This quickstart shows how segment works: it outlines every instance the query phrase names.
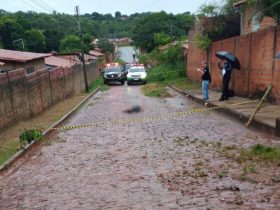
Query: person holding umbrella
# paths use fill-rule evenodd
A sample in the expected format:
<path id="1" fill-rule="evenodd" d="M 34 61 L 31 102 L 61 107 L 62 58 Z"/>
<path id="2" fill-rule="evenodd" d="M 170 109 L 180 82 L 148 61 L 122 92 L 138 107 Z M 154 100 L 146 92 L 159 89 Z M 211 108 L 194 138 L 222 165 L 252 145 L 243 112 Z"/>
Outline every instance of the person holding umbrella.
<path id="1" fill-rule="evenodd" d="M 221 64 L 219 60 L 218 65 L 218 66 L 221 71 L 222 71 L 223 79 L 223 83 L 222 94 L 219 100 L 220 101 L 228 100 L 229 96 L 229 84 L 231 77 L 231 73 L 233 68 L 240 69 L 240 64 L 238 59 L 232 54 L 228 52 L 224 51 L 220 51 L 216 53 L 216 56 L 222 60 L 223 64 Z"/>
<path id="2" fill-rule="evenodd" d="M 218 65 L 218 66 L 222 72 L 223 77 L 223 81 L 222 94 L 219 100 L 220 101 L 228 100 L 229 96 L 229 84 L 231 77 L 232 67 L 232 63 L 224 58 L 221 58 L 221 59 L 223 63 L 222 65 L 219 60 Z"/>

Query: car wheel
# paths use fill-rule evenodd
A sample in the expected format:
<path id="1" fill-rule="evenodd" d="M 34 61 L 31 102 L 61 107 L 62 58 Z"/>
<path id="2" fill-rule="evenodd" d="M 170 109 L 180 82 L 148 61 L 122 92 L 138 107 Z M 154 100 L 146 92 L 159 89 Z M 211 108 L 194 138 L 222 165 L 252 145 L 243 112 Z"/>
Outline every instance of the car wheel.
<path id="1" fill-rule="evenodd" d="M 127 81 L 127 85 L 130 85 L 132 83 L 128 82 Z"/>

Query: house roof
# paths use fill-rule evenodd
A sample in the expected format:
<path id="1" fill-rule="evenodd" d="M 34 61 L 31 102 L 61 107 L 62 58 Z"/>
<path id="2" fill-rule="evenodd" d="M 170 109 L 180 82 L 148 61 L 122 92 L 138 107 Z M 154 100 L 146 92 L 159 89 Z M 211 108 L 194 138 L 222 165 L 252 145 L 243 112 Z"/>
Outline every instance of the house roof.
<path id="1" fill-rule="evenodd" d="M 84 57 L 85 61 L 94 60 L 98 59 L 98 56 L 96 56 L 89 54 L 84 54 Z M 103 54 L 102 53 L 102 55 L 103 55 Z"/>
<path id="2" fill-rule="evenodd" d="M 98 57 L 103 56 L 103 53 L 100 52 L 95 50 L 91 50 L 90 52 L 89 50 L 89 55 L 92 55 Z"/>
<path id="3" fill-rule="evenodd" d="M 233 4 L 234 8 L 235 7 L 245 4 L 243 3 L 246 3 L 246 0 L 241 0 Z"/>
<path id="4" fill-rule="evenodd" d="M 57 56 L 51 56 L 49 57 L 45 57 L 45 62 L 46 64 L 51 66 L 66 67 L 70 67 L 76 64 L 77 64 L 77 62 L 71 59 L 63 57 Z"/>
<path id="5" fill-rule="evenodd" d="M 18 51 L 8 50 L 4 49 L 0 49 L 0 60 L 3 61 L 9 61 L 24 62 L 22 63 L 29 61 L 45 57 L 51 56 L 51 54 L 37 53 L 30 52 Z"/>

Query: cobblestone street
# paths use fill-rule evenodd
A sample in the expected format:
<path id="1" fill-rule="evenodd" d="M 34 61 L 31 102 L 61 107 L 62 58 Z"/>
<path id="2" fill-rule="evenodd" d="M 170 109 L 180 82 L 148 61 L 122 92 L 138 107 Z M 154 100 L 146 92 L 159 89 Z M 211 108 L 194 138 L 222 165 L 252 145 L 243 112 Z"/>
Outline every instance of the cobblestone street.
<path id="1" fill-rule="evenodd" d="M 272 170 L 279 176 L 280 169 L 267 167 L 267 171 L 256 168 L 260 175 L 253 181 L 241 178 L 244 166 L 220 153 L 217 148 L 226 146 L 247 148 L 257 143 L 273 145 L 280 144 L 276 139 L 253 130 L 246 129 L 243 125 L 214 112 L 207 112 L 183 116 L 144 122 L 92 127 L 69 130 L 58 133 L 51 137 L 52 141 L 41 148 L 30 156 L 28 161 L 17 169 L 12 168 L 10 172 L 0 176 L 0 209 L 6 210 L 11 209 L 279 209 L 280 203 L 280 183 L 265 179 Z M 99 92 L 86 103 L 65 125 L 73 125 L 157 115 L 189 110 L 201 107 L 197 104 L 170 90 L 173 97 L 163 99 L 146 97 L 141 94 L 140 86 L 118 86 L 111 86 L 109 91 Z M 129 114 L 122 111 L 134 105 L 140 105 L 144 111 L 134 114 Z"/>

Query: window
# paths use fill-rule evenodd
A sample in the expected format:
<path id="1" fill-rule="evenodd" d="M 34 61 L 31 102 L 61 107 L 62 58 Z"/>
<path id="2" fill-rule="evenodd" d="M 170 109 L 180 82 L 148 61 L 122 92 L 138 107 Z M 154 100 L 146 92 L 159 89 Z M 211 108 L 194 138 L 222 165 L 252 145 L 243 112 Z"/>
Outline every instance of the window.
<path id="1" fill-rule="evenodd" d="M 254 15 L 252 18 L 252 32 L 255 32 L 259 30 L 260 28 L 260 19 L 258 15 Z"/>
<path id="2" fill-rule="evenodd" d="M 28 74 L 30 74 L 34 72 L 35 71 L 34 67 L 30 67 L 26 68 L 27 75 Z"/>

